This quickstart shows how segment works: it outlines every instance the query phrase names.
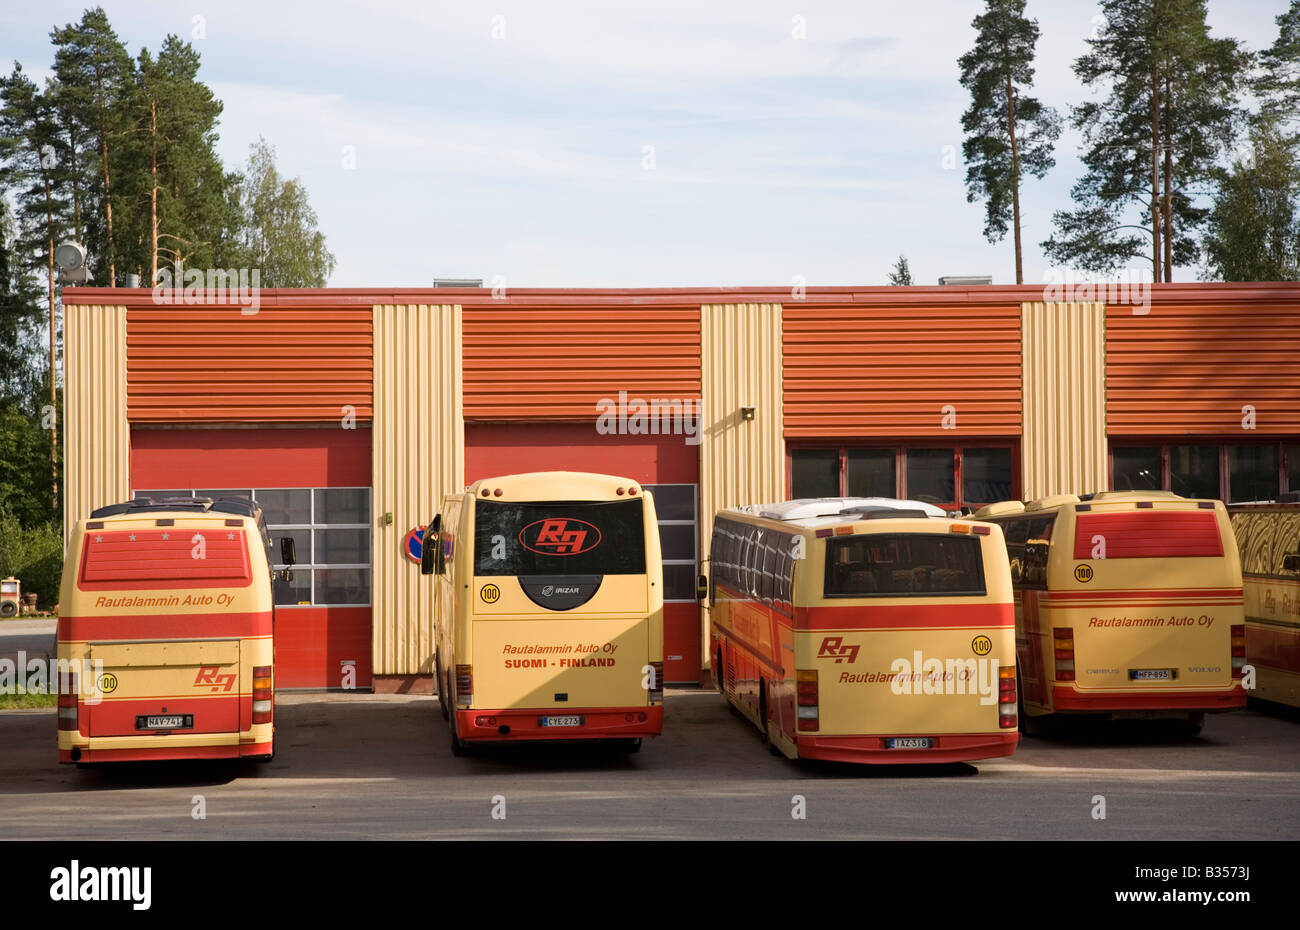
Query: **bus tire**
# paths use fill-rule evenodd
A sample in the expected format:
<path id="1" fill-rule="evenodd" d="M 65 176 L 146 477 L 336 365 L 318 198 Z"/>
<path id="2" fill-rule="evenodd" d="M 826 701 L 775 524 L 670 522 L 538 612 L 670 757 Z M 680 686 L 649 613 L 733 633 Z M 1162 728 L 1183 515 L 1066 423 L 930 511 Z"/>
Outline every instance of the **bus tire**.
<path id="1" fill-rule="evenodd" d="M 435 655 L 435 684 L 441 716 L 445 719 L 449 719 L 449 713 L 448 704 L 446 698 L 446 690 L 442 673 L 439 656 Z"/>
<path id="2" fill-rule="evenodd" d="M 471 747 L 459 738 L 456 728 L 456 724 L 454 718 L 450 718 L 450 741 L 452 756 L 459 757 L 465 757 L 471 754 Z"/>
<path id="3" fill-rule="evenodd" d="M 640 752 L 642 745 L 642 738 L 626 738 L 618 741 L 618 747 L 619 751 L 629 754 Z"/>
<path id="4" fill-rule="evenodd" d="M 768 730 L 767 701 L 767 680 L 760 677 L 759 682 L 759 695 L 758 714 L 760 722 L 760 740 L 762 744 L 769 744 L 770 740 Z"/>
<path id="5" fill-rule="evenodd" d="M 1206 716 L 1204 712 L 1194 712 L 1189 713 L 1186 721 L 1181 724 L 1179 728 L 1182 734 L 1189 738 L 1195 737 L 1199 735 L 1204 727 Z"/>

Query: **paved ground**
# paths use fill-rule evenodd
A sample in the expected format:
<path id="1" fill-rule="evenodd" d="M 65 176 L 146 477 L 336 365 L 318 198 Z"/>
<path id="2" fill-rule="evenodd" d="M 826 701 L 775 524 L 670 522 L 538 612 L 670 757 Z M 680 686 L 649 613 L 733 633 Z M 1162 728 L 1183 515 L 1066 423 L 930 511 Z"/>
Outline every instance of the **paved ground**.
<path id="1" fill-rule="evenodd" d="M 31 618 L 0 621 L 0 659 L 6 658 L 16 661 L 19 650 L 25 652 L 27 659 L 36 658 L 48 658 L 56 655 L 56 620 L 52 618 Z"/>
<path id="2" fill-rule="evenodd" d="M 1246 711 L 1210 718 L 1202 737 L 1189 740 L 1138 726 L 1082 729 L 1048 739 L 1029 739 L 1011 759 L 974 765 L 897 769 L 792 762 L 771 756 L 749 724 L 731 715 L 715 692 L 683 689 L 669 692 L 665 735 L 629 757 L 586 746 L 517 747 L 461 760 L 450 755 L 445 725 L 430 697 L 280 694 L 277 759 L 268 765 L 156 764 L 85 770 L 55 764 L 53 711 L 0 712 L 0 841 L 28 838 L 180 839 L 199 838 L 679 838 L 1300 839 L 1300 718 Z M 805 800 L 806 820 L 791 818 L 795 794 Z M 1093 819 L 1097 795 L 1105 798 L 1106 819 Z M 201 796 L 207 819 L 191 816 Z"/>

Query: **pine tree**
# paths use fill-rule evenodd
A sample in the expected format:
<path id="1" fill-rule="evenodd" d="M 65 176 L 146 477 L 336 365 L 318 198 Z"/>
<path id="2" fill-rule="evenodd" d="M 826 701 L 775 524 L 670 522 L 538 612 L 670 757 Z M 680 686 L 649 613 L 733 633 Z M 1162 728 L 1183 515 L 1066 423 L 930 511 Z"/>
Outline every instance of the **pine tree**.
<path id="1" fill-rule="evenodd" d="M 1056 234 L 1042 244 L 1050 260 L 1094 271 L 1109 271 L 1136 257 L 1150 260 L 1155 280 L 1172 281 L 1173 266 L 1193 263 L 1200 254 L 1195 234 L 1208 214 L 1195 200 L 1210 190 L 1215 168 L 1234 139 L 1241 117 L 1236 98 L 1252 58 L 1234 39 L 1209 37 L 1204 0 L 1102 0 L 1104 22 L 1097 37 L 1088 41 L 1092 51 L 1075 61 L 1074 71 L 1086 86 L 1106 89 L 1106 98 L 1072 108 L 1072 123 L 1084 133 L 1086 174 L 1073 187 L 1074 210 L 1055 213 Z M 1143 249 L 1144 236 L 1128 230 L 1150 230 L 1150 251 Z M 1135 212 L 1143 225 L 1131 222 Z"/>
<path id="2" fill-rule="evenodd" d="M 986 12 L 972 20 L 977 36 L 974 48 L 959 59 L 961 85 L 971 92 L 971 106 L 962 117 L 968 203 L 982 198 L 987 206 L 984 234 L 991 243 L 1004 239 L 1009 223 L 1013 231 L 1016 283 L 1023 283 L 1020 190 L 1023 176 L 1042 178 L 1055 163 L 1052 153 L 1062 125 L 1055 110 L 1023 92 L 1032 85 L 1034 50 L 1039 34 L 1037 22 L 1024 17 L 1025 0 L 987 0 Z"/>
<path id="3" fill-rule="evenodd" d="M 50 96 L 41 93 L 16 62 L 13 74 L 0 81 L 0 189 L 13 190 L 17 203 L 14 248 L 17 275 L 44 274 L 47 289 L 49 360 L 46 376 L 51 408 L 57 410 L 57 382 L 59 334 L 54 250 L 71 232 L 71 203 L 67 196 L 69 166 L 58 158 L 61 136 L 57 112 Z M 57 507 L 58 454 L 56 421 L 51 427 L 50 461 L 53 499 Z"/>
<path id="4" fill-rule="evenodd" d="M 118 147 L 125 127 L 127 95 L 134 81 L 132 59 L 109 23 L 102 7 L 86 11 L 80 22 L 50 32 L 55 52 L 54 72 L 67 101 L 66 105 L 85 138 L 85 184 L 84 237 L 93 283 L 117 286 L 117 258 L 115 248 L 114 212 L 121 213 L 121 199 L 114 187 L 114 178 L 123 157 Z"/>
<path id="5" fill-rule="evenodd" d="M 908 262 L 907 257 L 901 254 L 888 276 L 890 285 L 897 286 L 911 286 L 913 281 Z"/>

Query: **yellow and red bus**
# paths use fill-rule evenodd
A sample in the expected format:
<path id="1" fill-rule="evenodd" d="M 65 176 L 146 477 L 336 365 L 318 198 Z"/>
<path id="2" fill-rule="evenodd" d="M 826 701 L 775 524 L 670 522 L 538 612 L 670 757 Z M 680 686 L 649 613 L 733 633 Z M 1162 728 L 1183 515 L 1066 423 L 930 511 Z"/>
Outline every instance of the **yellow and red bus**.
<path id="1" fill-rule="evenodd" d="M 1206 713 L 1242 708 L 1246 701 L 1240 678 L 1245 661 L 1245 634 L 1241 570 L 1229 518 L 1222 501 L 1186 499 L 1169 492 L 1105 491 L 1083 497 L 1065 493 L 1027 503 L 1011 501 L 986 505 L 972 516 L 1002 526 L 1008 549 L 1015 595 L 1023 726 L 1028 732 L 1052 714 L 1101 714 L 1116 718 L 1169 718 L 1184 721 L 1189 732 L 1200 732 Z"/>
<path id="2" fill-rule="evenodd" d="M 711 653 L 716 683 L 730 704 L 757 726 L 770 747 L 788 757 L 870 763 L 948 763 L 1011 755 L 1018 744 L 1012 592 L 1007 557 L 1000 529 L 988 523 L 947 519 L 941 509 L 921 502 L 876 498 L 802 499 L 723 510 L 714 517 L 710 563 Z"/>
<path id="3" fill-rule="evenodd" d="M 663 720 L 663 580 L 660 544 L 653 496 L 631 479 L 581 472 L 539 472 L 479 480 L 462 493 L 449 495 L 424 536 L 421 571 L 435 576 L 434 613 L 437 688 L 442 712 L 449 720 L 452 752 L 458 756 L 479 744 L 543 740 L 608 740 L 631 752 L 640 748 L 642 739 L 660 734 Z"/>
<path id="4" fill-rule="evenodd" d="M 1243 575 L 1246 629 L 1246 662 L 1255 672 L 1255 687 L 1247 694 L 1253 698 L 1300 708 L 1300 501 L 1292 502 L 1233 504 L 1228 507 L 1237 542 Z"/>
<path id="5" fill-rule="evenodd" d="M 85 764 L 133 760 L 240 759 L 267 761 L 274 755 L 274 637 L 270 542 L 258 506 L 250 500 L 192 498 L 156 501 L 146 497 L 97 509 L 72 531 L 61 585 L 56 647 L 59 661 L 58 734 L 59 762 Z M 281 561 L 291 566 L 295 560 L 292 539 L 281 544 Z"/>

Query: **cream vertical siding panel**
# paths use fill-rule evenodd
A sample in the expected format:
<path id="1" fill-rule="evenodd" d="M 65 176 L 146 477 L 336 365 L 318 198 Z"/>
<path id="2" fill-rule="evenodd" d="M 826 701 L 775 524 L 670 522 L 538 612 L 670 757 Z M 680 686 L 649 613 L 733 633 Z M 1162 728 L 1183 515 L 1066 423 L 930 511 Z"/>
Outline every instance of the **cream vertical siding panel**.
<path id="1" fill-rule="evenodd" d="M 713 517 L 718 510 L 738 505 L 782 500 L 785 488 L 782 359 L 782 306 L 778 304 L 708 304 L 701 307 L 702 392 L 700 470 L 700 545 L 701 559 L 709 555 Z M 707 609 L 701 611 L 704 665 L 709 667 Z M 755 420 L 743 421 L 740 414 L 742 406 L 756 407 Z"/>
<path id="2" fill-rule="evenodd" d="M 130 491 L 130 434 L 127 416 L 126 367 L 126 308 L 122 306 L 64 305 L 64 463 L 60 486 L 64 504 L 65 541 L 77 521 L 86 518 L 93 509 L 128 499 Z"/>
<path id="3" fill-rule="evenodd" d="M 1023 377 L 1022 496 L 1027 500 L 1058 493 L 1086 493 L 1107 488 L 1106 462 L 1105 307 L 1100 303 L 1054 303 L 1033 302 L 1022 304 L 1022 365 Z"/>
<path id="4" fill-rule="evenodd" d="M 379 305 L 374 308 L 373 504 L 376 518 L 373 547 L 373 659 L 375 675 L 433 675 L 432 593 L 433 579 L 421 575 L 418 567 L 403 554 L 402 543 L 408 530 L 427 523 L 441 509 L 443 495 L 464 488 L 464 438 L 462 376 L 462 309 L 460 305 Z M 384 514 L 393 513 L 392 525 L 385 525 Z"/>

